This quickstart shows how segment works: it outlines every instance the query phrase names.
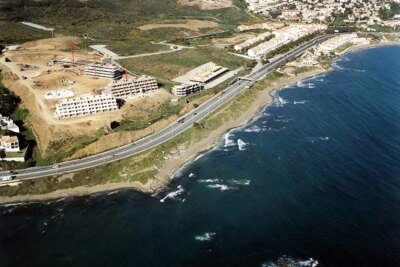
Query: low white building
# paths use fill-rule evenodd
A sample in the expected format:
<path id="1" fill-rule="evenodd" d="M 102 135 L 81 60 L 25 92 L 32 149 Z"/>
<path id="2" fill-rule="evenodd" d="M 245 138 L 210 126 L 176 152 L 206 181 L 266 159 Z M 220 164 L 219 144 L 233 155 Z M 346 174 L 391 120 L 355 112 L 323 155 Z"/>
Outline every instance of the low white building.
<path id="1" fill-rule="evenodd" d="M 171 90 L 174 95 L 179 96 L 186 96 L 190 94 L 194 93 L 200 90 L 204 89 L 204 84 L 196 82 L 192 82 L 192 83 L 178 85 L 173 87 L 172 90 Z"/>
<path id="2" fill-rule="evenodd" d="M 0 129 L 2 130 L 6 130 L 11 131 L 17 133 L 21 132 L 19 128 L 10 117 L 5 116 L 3 117 L 0 113 Z"/>
<path id="3" fill-rule="evenodd" d="M 228 68 L 216 65 L 215 63 L 209 62 L 208 64 L 207 62 L 207 67 L 203 69 L 199 72 L 195 73 L 189 80 L 193 82 L 206 83 L 218 77 L 224 73 L 228 71 Z"/>
<path id="4" fill-rule="evenodd" d="M 59 100 L 56 106 L 56 115 L 60 118 L 72 117 L 77 116 L 87 115 L 117 110 L 119 107 L 116 98 L 110 94 L 92 95 L 88 94 L 73 98 Z"/>
<path id="5" fill-rule="evenodd" d="M 123 72 L 122 71 L 117 65 L 104 62 L 95 62 L 97 63 L 92 63 L 87 65 L 85 68 L 85 75 L 93 77 L 111 79 L 115 79 L 120 78 Z"/>
<path id="6" fill-rule="evenodd" d="M 113 95 L 116 98 L 127 98 L 138 95 L 142 95 L 147 92 L 153 91 L 159 89 L 158 84 L 155 78 L 148 76 L 145 75 L 135 78 L 132 77 L 127 79 L 123 78 L 119 80 L 114 81 L 108 84 L 108 85 L 105 89 L 106 92 Z"/>
<path id="7" fill-rule="evenodd" d="M 0 150 L 4 150 L 6 152 L 19 152 L 20 150 L 19 141 L 17 136 L 0 136 Z"/>
<path id="8" fill-rule="evenodd" d="M 357 34 L 353 33 L 351 34 L 346 34 L 337 36 L 325 41 L 319 45 L 319 49 L 323 51 L 324 52 L 329 52 L 333 51 L 346 44 L 352 41 L 357 38 Z"/>

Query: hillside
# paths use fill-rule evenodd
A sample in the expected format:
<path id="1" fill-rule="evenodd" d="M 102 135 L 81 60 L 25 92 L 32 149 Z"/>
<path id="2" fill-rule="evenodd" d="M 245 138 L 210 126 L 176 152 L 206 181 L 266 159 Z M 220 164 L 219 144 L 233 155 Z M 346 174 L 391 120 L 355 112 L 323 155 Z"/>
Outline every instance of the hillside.
<path id="1" fill-rule="evenodd" d="M 223 29 L 231 29 L 238 24 L 254 19 L 245 12 L 245 3 L 241 0 L 233 1 L 234 6 L 226 8 L 211 10 L 202 10 L 198 7 L 179 4 L 177 0 L 92 0 L 83 1 L 75 0 L 0 0 L 0 41 L 12 42 L 10 41 L 34 39 L 42 37 L 41 35 L 49 33 L 27 28 L 14 22 L 29 21 L 55 28 L 57 33 L 70 34 L 88 34 L 92 38 L 98 40 L 106 40 L 121 41 L 135 38 L 139 40 L 136 33 L 138 27 L 145 24 L 157 22 L 157 23 L 191 19 L 209 20 L 219 23 Z M 163 31 L 146 32 L 144 39 L 150 39 L 154 36 L 162 35 Z M 13 29 L 12 34 L 9 29 Z"/>

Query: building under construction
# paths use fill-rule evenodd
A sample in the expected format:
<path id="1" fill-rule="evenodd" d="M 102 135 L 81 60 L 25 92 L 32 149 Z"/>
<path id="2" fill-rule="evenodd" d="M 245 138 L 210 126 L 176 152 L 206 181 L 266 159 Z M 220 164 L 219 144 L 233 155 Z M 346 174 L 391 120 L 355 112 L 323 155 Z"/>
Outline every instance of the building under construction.
<path id="1" fill-rule="evenodd" d="M 105 88 L 105 92 L 112 94 L 116 98 L 127 98 L 138 95 L 141 95 L 147 92 L 153 91 L 159 89 L 158 84 L 156 80 L 152 77 L 143 75 L 139 77 L 123 78 L 119 80 L 116 80 L 112 82 Z"/>
<path id="2" fill-rule="evenodd" d="M 116 98 L 109 94 L 92 95 L 88 94 L 73 98 L 59 100 L 56 106 L 56 115 L 60 118 L 72 117 L 77 116 L 93 114 L 103 112 L 117 110 L 119 107 Z"/>
<path id="3" fill-rule="evenodd" d="M 173 87 L 172 90 L 171 90 L 174 95 L 179 96 L 186 96 L 196 92 L 200 90 L 204 89 L 204 84 L 196 82 L 190 82 L 192 83 L 178 85 Z"/>
<path id="4" fill-rule="evenodd" d="M 121 77 L 123 73 L 123 72 L 117 65 L 109 63 L 103 62 L 95 62 L 88 64 L 85 68 L 85 75 L 94 77 L 98 78 L 117 79 Z"/>

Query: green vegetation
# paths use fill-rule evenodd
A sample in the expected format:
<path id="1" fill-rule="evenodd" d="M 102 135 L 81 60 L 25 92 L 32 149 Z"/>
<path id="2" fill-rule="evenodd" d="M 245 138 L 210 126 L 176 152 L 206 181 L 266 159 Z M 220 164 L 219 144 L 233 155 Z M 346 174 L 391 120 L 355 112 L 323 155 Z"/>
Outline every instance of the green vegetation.
<path id="1" fill-rule="evenodd" d="M 128 131 L 141 130 L 158 121 L 169 117 L 173 115 L 178 115 L 182 108 L 182 104 L 174 105 L 170 104 L 170 100 L 166 100 L 150 112 L 145 112 L 149 114 L 148 117 L 130 117 L 121 121 L 120 126 L 115 129 L 115 131 Z"/>
<path id="2" fill-rule="evenodd" d="M 259 92 L 263 90 L 275 80 L 283 75 L 276 72 L 273 72 L 262 81 L 256 84 L 249 90 L 244 91 L 233 100 L 228 103 L 202 121 L 194 124 L 193 127 L 169 141 L 148 151 L 132 157 L 91 169 L 86 170 L 60 178 L 56 177 L 48 177 L 27 181 L 23 181 L 19 186 L 10 186 L 0 187 L 0 195 L 5 196 L 11 196 L 29 194 L 42 194 L 51 192 L 60 189 L 65 189 L 80 186 L 92 186 L 105 183 L 130 182 L 136 181 L 144 184 L 155 177 L 157 174 L 156 166 L 160 166 L 168 155 L 174 155 L 178 147 L 186 147 L 208 136 L 210 132 L 214 131 L 227 121 L 236 119 L 253 104 L 255 99 L 259 96 Z"/>
<path id="3" fill-rule="evenodd" d="M 121 60 L 120 63 L 132 72 L 150 75 L 155 77 L 165 84 L 171 85 L 170 80 L 194 68 L 211 61 L 217 64 L 228 68 L 232 70 L 242 66 L 247 62 L 244 59 L 228 53 L 224 51 L 209 47 L 201 47 L 203 48 L 187 49 L 174 53 L 170 53 L 146 57 L 127 59 Z"/>
<path id="4" fill-rule="evenodd" d="M 10 116 L 14 112 L 21 101 L 21 99 L 12 92 L 5 88 L 2 82 L 3 77 L 0 77 L 0 114 L 7 116 Z"/>
<path id="5" fill-rule="evenodd" d="M 147 43 L 152 40 L 160 41 L 164 40 L 171 41 L 187 35 L 190 31 L 183 32 L 176 29 L 158 29 L 142 32 L 138 31 L 139 26 L 150 23 L 167 23 L 174 21 L 193 19 L 204 20 L 210 20 L 220 23 L 222 29 L 232 30 L 239 24 L 258 20 L 256 17 L 248 15 L 245 10 L 243 1 L 239 0 L 233 2 L 241 8 L 232 7 L 216 10 L 201 10 L 196 7 L 178 5 L 177 0 L 133 0 L 129 1 L 123 0 L 110 1 L 106 0 L 81 1 L 77 0 L 64 1 L 54 0 L 26 0 L 22 1 L 4 0 L 0 6 L 0 39 L 7 42 L 24 41 L 49 36 L 49 32 L 37 30 L 15 22 L 28 21 L 55 28 L 57 33 L 76 35 L 87 34 L 95 40 L 90 42 L 109 44 L 112 48 L 117 48 L 116 52 L 123 54 L 152 52 L 161 47 Z M 123 42 L 127 42 L 127 45 L 119 46 Z"/>
<path id="6" fill-rule="evenodd" d="M 400 14 L 400 4 L 394 2 L 390 4 L 390 9 L 388 9 L 384 8 L 379 11 L 379 17 L 383 20 L 385 20 L 392 19 L 395 15 Z"/>

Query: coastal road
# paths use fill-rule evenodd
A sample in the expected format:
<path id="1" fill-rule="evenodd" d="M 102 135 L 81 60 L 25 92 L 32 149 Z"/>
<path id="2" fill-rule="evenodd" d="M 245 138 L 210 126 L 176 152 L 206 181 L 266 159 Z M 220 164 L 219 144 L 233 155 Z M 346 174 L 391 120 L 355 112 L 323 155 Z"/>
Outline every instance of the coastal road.
<path id="1" fill-rule="evenodd" d="M 254 82 L 262 79 L 274 69 L 282 64 L 299 56 L 315 45 L 332 37 L 332 35 L 323 35 L 313 39 L 306 43 L 302 44 L 274 61 L 264 65 L 257 71 L 245 77 L 247 79 L 239 79 L 221 92 L 177 120 L 159 131 L 146 137 L 124 146 L 105 152 L 83 158 L 61 163 L 51 166 L 34 167 L 30 168 L 17 170 L 14 178 L 11 182 L 27 179 L 33 179 L 41 177 L 57 175 L 65 173 L 70 173 L 102 165 L 129 157 L 135 155 L 162 144 L 190 128 L 196 122 L 200 121 L 219 108 L 231 100 L 241 92 L 249 89 Z M 0 175 L 6 175 L 2 171 Z"/>

